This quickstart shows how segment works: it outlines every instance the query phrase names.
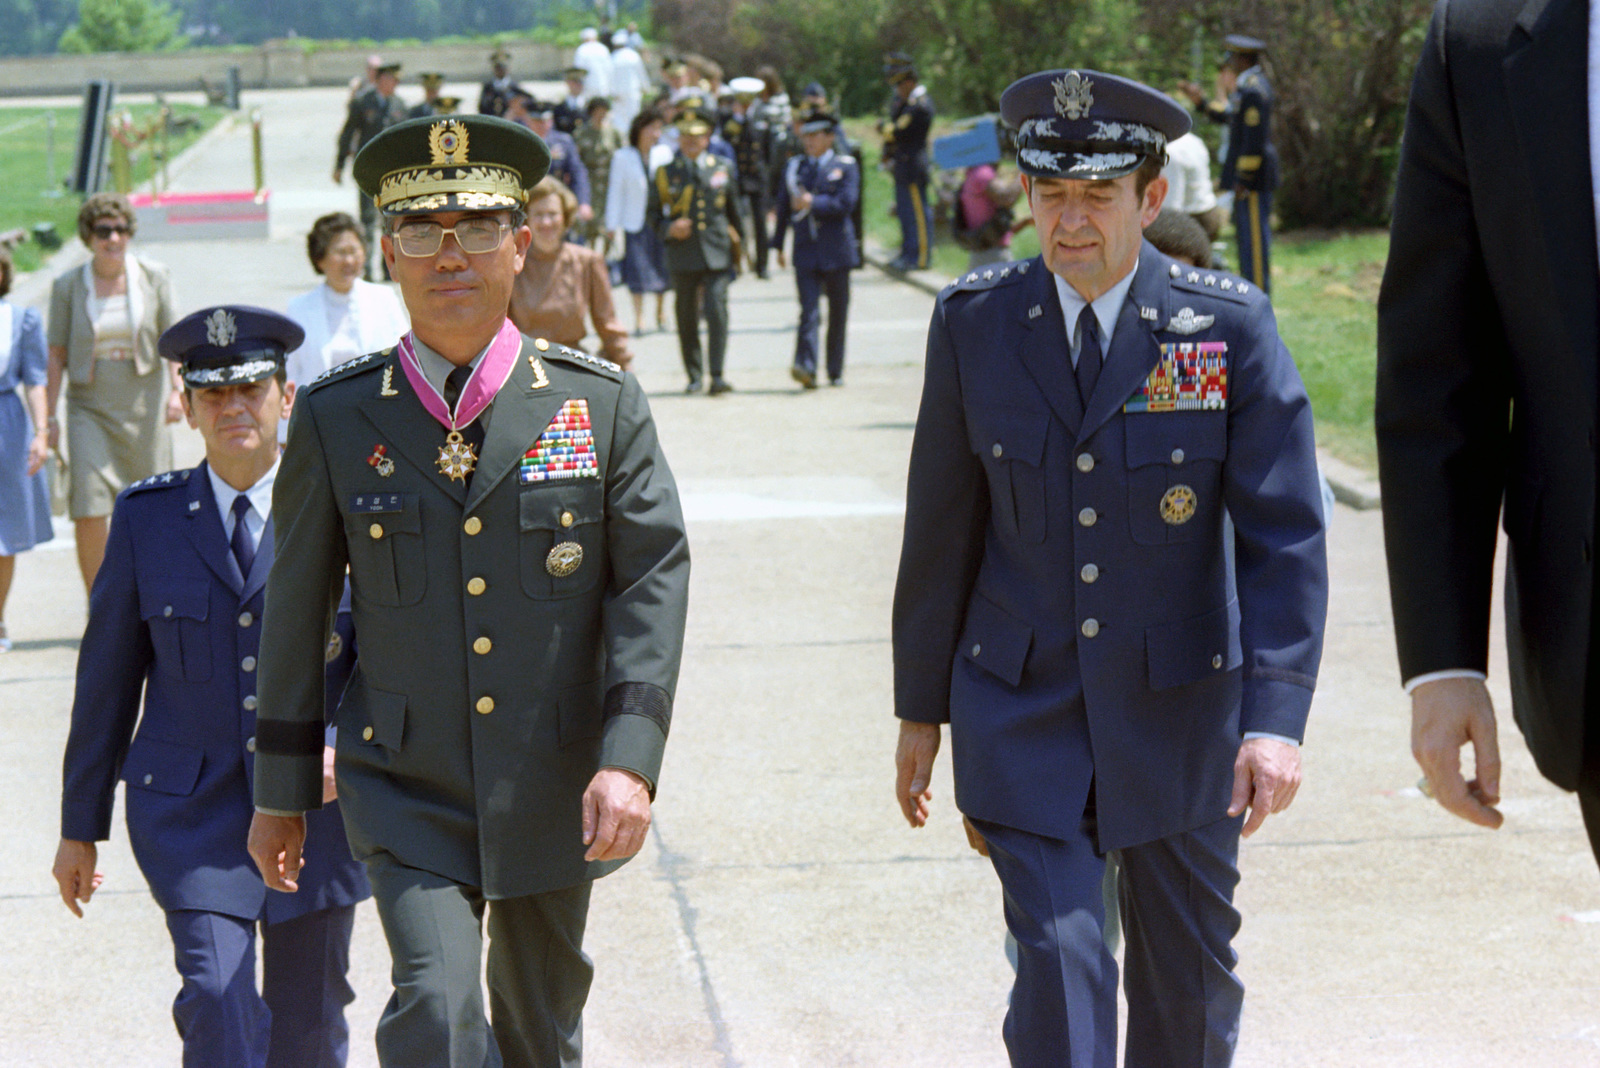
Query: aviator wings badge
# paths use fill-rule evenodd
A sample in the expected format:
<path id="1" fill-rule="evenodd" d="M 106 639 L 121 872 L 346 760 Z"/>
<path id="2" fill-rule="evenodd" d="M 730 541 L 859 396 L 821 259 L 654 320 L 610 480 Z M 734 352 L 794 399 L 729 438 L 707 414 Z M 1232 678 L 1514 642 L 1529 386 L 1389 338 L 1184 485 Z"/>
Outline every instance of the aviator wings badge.
<path id="1" fill-rule="evenodd" d="M 1212 326 L 1215 320 L 1215 315 L 1197 315 L 1191 307 L 1184 307 L 1175 313 L 1163 329 L 1169 332 L 1184 335 L 1190 335 L 1206 329 Z"/>

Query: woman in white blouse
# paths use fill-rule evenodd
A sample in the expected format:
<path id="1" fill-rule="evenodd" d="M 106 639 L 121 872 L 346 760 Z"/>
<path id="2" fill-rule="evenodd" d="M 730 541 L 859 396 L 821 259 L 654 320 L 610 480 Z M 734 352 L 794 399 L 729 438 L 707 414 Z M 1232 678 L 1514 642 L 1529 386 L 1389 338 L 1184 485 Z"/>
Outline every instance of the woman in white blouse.
<path id="1" fill-rule="evenodd" d="M 307 252 L 314 269 L 325 279 L 322 284 L 290 301 L 285 313 L 305 330 L 305 342 L 287 357 L 287 379 L 301 387 L 336 365 L 394 344 L 409 328 L 408 316 L 390 287 L 361 279 L 368 252 L 359 223 L 347 213 L 336 212 L 317 219 L 307 236 Z M 286 439 L 287 423 L 280 424 L 280 439 Z"/>
<path id="2" fill-rule="evenodd" d="M 644 225 L 649 180 L 658 167 L 672 158 L 672 150 L 658 143 L 664 125 L 662 117 L 651 108 L 633 117 L 628 133 L 629 146 L 620 150 L 613 156 L 606 202 L 605 227 L 614 237 L 619 232 L 627 236 L 622 266 L 622 279 L 631 296 L 635 322 L 635 336 L 643 334 L 644 293 L 656 293 L 656 321 L 658 329 L 664 329 L 664 295 L 669 286 L 664 260 L 664 247 L 659 236 Z"/>

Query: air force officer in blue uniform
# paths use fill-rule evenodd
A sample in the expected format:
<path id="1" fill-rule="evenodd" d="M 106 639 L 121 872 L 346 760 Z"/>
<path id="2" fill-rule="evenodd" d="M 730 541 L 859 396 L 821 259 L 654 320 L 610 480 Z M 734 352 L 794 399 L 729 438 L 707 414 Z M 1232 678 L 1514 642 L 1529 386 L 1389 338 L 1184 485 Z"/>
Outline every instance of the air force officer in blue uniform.
<path id="1" fill-rule="evenodd" d="M 805 150 L 788 161 L 784 181 L 786 194 L 779 213 L 777 243 L 781 247 L 784 228 L 792 225 L 794 233 L 793 262 L 801 308 L 792 377 L 808 389 L 816 386 L 821 298 L 825 292 L 828 302 L 828 327 L 826 337 L 826 367 L 830 385 L 842 384 L 850 290 L 850 273 L 856 264 L 856 238 L 852 217 L 860 196 L 860 171 L 855 157 L 834 151 L 837 118 L 824 107 L 814 108 L 801 117 L 800 135 Z"/>
<path id="2" fill-rule="evenodd" d="M 65 760 L 61 841 L 54 868 L 64 901 L 77 916 L 100 882 L 94 843 L 109 837 L 115 786 L 124 781 L 128 830 L 135 857 L 167 921 L 182 982 L 173 1010 L 186 1068 L 333 1068 L 344 1064 L 349 1038 L 343 1011 L 354 997 L 346 978 L 355 903 L 371 895 L 363 872 L 348 848 L 337 803 L 310 814 L 309 862 L 298 895 L 269 894 L 245 847 L 253 809 L 251 790 L 256 718 L 256 668 L 264 587 L 273 559 L 271 495 L 278 464 L 277 425 L 292 403 L 293 386 L 285 383 L 284 352 L 301 344 L 302 332 L 290 319 L 259 309 L 229 306 L 198 311 L 171 327 L 159 342 L 162 355 L 182 363 L 186 414 L 205 439 L 207 460 L 194 469 L 158 475 L 128 487 L 115 504 L 105 563 L 92 589 Z M 257 993 L 254 940 L 260 923 L 265 982 Z"/>
<path id="3" fill-rule="evenodd" d="M 1236 1040 L 1243 988 L 1233 971 L 1238 840 L 1291 802 L 1300 780 L 1299 751 L 1320 657 L 1326 605 L 1324 529 L 1308 400 L 1263 292 L 1251 282 L 1179 265 L 1141 239 L 1164 199 L 1165 142 L 1188 130 L 1187 114 L 1147 86 L 1091 71 L 1051 71 L 1023 78 L 1001 96 L 1002 116 L 1018 133 L 1020 164 L 1043 256 L 966 275 L 941 295 L 930 326 L 925 381 L 911 459 L 904 545 L 894 611 L 898 800 L 913 827 L 927 820 L 929 778 L 944 723 L 949 722 L 957 805 L 981 831 L 1002 884 L 1007 922 L 1019 945 L 1017 976 L 1004 1032 L 1013 1065 L 1115 1066 L 1117 965 L 1101 941 L 1103 856 L 1115 850 L 1122 864 L 1120 907 L 1126 937 L 1127 1067 L 1229 1064 Z"/>

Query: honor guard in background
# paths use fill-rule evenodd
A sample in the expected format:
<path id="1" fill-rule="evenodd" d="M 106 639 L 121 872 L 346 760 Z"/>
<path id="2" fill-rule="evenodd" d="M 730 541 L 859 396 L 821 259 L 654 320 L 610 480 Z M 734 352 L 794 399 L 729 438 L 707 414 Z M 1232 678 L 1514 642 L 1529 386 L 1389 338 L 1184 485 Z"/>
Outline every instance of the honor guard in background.
<path id="1" fill-rule="evenodd" d="M 390 63 L 378 68 L 374 85 L 358 93 L 350 102 L 346 119 L 338 138 L 336 163 L 331 176 L 336 184 L 342 184 L 344 164 L 381 131 L 408 118 L 408 109 L 396 93 L 400 63 Z M 370 250 L 376 248 L 379 218 L 368 197 L 358 195 L 359 215 L 364 231 L 366 247 Z M 363 276 L 368 282 L 373 280 L 369 251 L 369 261 L 364 267 Z"/>
<path id="2" fill-rule="evenodd" d="M 735 240 L 742 229 L 742 204 L 732 163 L 708 151 L 713 117 L 701 97 L 684 99 L 677 122 L 679 145 L 677 155 L 657 169 L 648 194 L 645 225 L 658 233 L 664 242 L 666 265 L 674 292 L 680 352 L 688 378 L 687 393 L 702 389 L 703 375 L 699 327 L 700 310 L 703 304 L 706 320 L 711 396 L 732 390 L 723 373 L 728 331 L 727 289 L 736 260 Z"/>
<path id="3" fill-rule="evenodd" d="M 787 227 L 794 230 L 793 261 L 801 309 L 791 376 L 806 389 L 816 388 L 820 300 L 825 292 L 828 300 L 826 367 L 830 385 L 842 385 L 846 331 L 850 294 L 850 273 L 855 263 L 855 238 L 851 214 L 859 200 L 861 180 L 857 160 L 835 150 L 834 140 L 838 119 L 824 107 L 814 107 L 802 114 L 799 132 L 805 151 L 788 162 L 785 180 L 786 198 L 780 210 L 776 239 L 780 246 Z"/>
<path id="4" fill-rule="evenodd" d="M 768 277 L 769 236 L 767 228 L 768 197 L 774 148 L 773 130 L 753 105 L 766 85 L 757 77 L 738 77 L 728 84 L 732 93 L 730 114 L 721 124 L 722 136 L 733 148 L 737 170 L 739 192 L 744 202 L 744 210 L 753 242 L 752 266 L 757 276 L 764 280 Z"/>
<path id="5" fill-rule="evenodd" d="M 929 160 L 927 143 L 934 112 L 926 87 L 920 84 L 911 57 L 905 53 L 893 52 L 885 55 L 884 74 L 894 91 L 887 120 L 880 123 L 879 130 L 883 140 L 883 162 L 890 171 L 894 182 L 896 213 L 902 233 L 901 249 L 889 266 L 899 271 L 927 268 L 933 223 L 932 207 L 928 200 Z"/>
<path id="6" fill-rule="evenodd" d="M 583 67 L 568 67 L 564 73 L 566 96 L 553 106 L 553 120 L 555 129 L 572 136 L 584 121 L 587 96 L 584 91 L 586 72 Z"/>
<path id="7" fill-rule="evenodd" d="M 350 669 L 340 650 L 314 653 L 307 706 L 308 787 L 326 804 L 306 821 L 307 851 L 317 858 L 295 897 L 267 892 L 244 846 L 252 812 L 251 783 L 258 744 L 257 674 L 264 590 L 274 558 L 273 486 L 279 470 L 277 426 L 293 401 L 294 386 L 286 384 L 284 353 L 303 341 L 301 327 L 276 312 L 226 305 L 193 313 L 161 336 L 160 354 L 181 364 L 185 414 L 204 439 L 206 459 L 196 468 L 153 476 L 129 487 L 116 502 L 105 560 L 91 593 L 65 759 L 61 840 L 53 871 L 65 902 L 77 916 L 100 883 L 95 842 L 109 838 L 115 787 L 123 781 L 128 832 L 135 858 L 166 919 L 182 984 L 173 1008 L 186 1068 L 343 1066 L 349 1044 L 344 1009 L 355 997 L 346 977 L 355 904 L 371 895 L 362 868 L 351 856 L 332 783 L 332 753 L 324 734 L 327 692 L 339 693 Z M 265 981 L 257 993 L 255 954 L 260 933 Z"/>
<path id="8" fill-rule="evenodd" d="M 590 177 L 573 136 L 553 128 L 554 105 L 529 97 L 525 102 L 527 125 L 546 145 L 550 158 L 548 173 L 562 181 L 578 200 L 578 219 L 585 225 L 594 217 Z"/>
<path id="9" fill-rule="evenodd" d="M 440 90 L 445 80 L 445 75 L 437 72 L 426 72 L 418 77 L 424 91 L 424 100 L 411 108 L 408 113 L 411 118 L 427 117 L 448 112 L 440 107 Z"/>
<path id="10" fill-rule="evenodd" d="M 1265 43 L 1253 37 L 1234 34 L 1224 38 L 1228 53 L 1217 76 L 1220 99 L 1207 102 L 1196 85 L 1184 85 L 1186 93 L 1211 121 L 1228 125 L 1220 185 L 1234 193 L 1232 213 L 1239 253 L 1240 273 L 1259 287 L 1270 292 L 1270 218 L 1274 193 L 1279 181 L 1278 157 L 1269 132 L 1274 96 L 1260 65 Z"/>
<path id="11" fill-rule="evenodd" d="M 1018 944 L 1017 977 L 1003 1031 L 1013 1065 L 1116 1066 L 1117 964 L 1102 942 L 1105 855 L 1119 859 L 1129 1066 L 1228 1065 L 1238 1030 L 1244 988 L 1234 973 L 1238 839 L 1290 804 L 1299 783 L 1299 751 L 1319 664 L 1327 596 L 1324 532 L 1310 405 L 1262 289 L 1237 277 L 1180 265 L 1140 237 L 1162 207 L 1165 143 L 1190 128 L 1186 112 L 1163 94 L 1126 79 L 1080 69 L 1030 74 L 1001 95 L 1043 255 L 966 274 L 940 295 L 929 331 L 924 387 L 911 455 L 904 540 L 893 615 L 898 801 L 913 827 L 928 819 L 930 771 L 948 721 L 957 805 L 981 834 L 1003 887 L 1006 921 Z"/>
<path id="12" fill-rule="evenodd" d="M 606 97 L 597 97 L 586 102 L 584 121 L 573 135 L 580 161 L 584 166 L 595 201 L 591 206 L 592 217 L 574 228 L 584 243 L 593 247 L 605 234 L 604 224 L 610 185 L 610 168 L 613 157 L 624 145 L 624 137 L 608 121 L 610 102 Z"/>
<path id="13" fill-rule="evenodd" d="M 524 92 L 509 75 L 510 52 L 503 48 L 497 48 L 490 56 L 492 74 L 491 78 L 482 83 L 478 105 L 478 113 L 498 117 L 504 117 L 514 95 Z"/>
<path id="14" fill-rule="evenodd" d="M 253 855 L 272 888 L 305 893 L 301 875 L 329 862 L 303 844 L 304 819 L 320 804 L 321 651 L 347 565 L 360 657 L 340 710 L 336 774 L 353 850 L 366 865 L 393 961 L 394 992 L 378 1024 L 377 1051 L 384 1068 L 518 1068 L 581 1064 L 581 1015 L 593 972 L 581 946 L 591 886 L 643 846 L 672 709 L 685 621 L 689 557 L 679 502 L 640 384 L 608 361 L 520 335 L 505 314 L 531 236 L 524 219 L 527 192 L 545 173 L 549 156 L 536 135 L 504 119 L 465 117 L 415 120 L 388 130 L 358 156 L 353 174 L 388 219 L 383 244 L 413 323 L 398 345 L 341 365 L 300 392 L 276 489 L 279 563 L 271 573 L 262 641 Z M 492 1025 L 486 1021 L 480 976 L 485 932 Z"/>

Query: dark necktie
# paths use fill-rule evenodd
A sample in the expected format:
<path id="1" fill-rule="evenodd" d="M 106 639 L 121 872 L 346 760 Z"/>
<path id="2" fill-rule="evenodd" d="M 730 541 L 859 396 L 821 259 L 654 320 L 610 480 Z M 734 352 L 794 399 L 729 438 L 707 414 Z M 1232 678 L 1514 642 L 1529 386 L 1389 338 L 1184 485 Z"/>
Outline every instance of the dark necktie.
<path id="1" fill-rule="evenodd" d="M 235 522 L 230 544 L 233 554 L 242 576 L 247 578 L 250 574 L 256 552 L 245 522 L 245 517 L 251 507 L 251 503 L 246 493 L 238 493 L 232 506 Z"/>
<path id="2" fill-rule="evenodd" d="M 1098 336 L 1098 324 L 1092 305 L 1085 305 L 1078 319 L 1078 329 L 1080 337 L 1080 349 L 1075 374 L 1083 406 L 1086 410 L 1095 388 L 1103 362 L 1102 348 Z"/>
<path id="3" fill-rule="evenodd" d="M 457 367 L 451 371 L 446 381 L 442 395 L 453 416 L 459 400 L 474 369 L 469 365 Z M 485 436 L 481 415 L 469 425 L 459 428 L 464 440 L 472 446 L 475 454 L 480 455 Z"/>

